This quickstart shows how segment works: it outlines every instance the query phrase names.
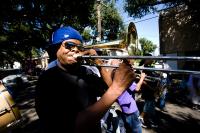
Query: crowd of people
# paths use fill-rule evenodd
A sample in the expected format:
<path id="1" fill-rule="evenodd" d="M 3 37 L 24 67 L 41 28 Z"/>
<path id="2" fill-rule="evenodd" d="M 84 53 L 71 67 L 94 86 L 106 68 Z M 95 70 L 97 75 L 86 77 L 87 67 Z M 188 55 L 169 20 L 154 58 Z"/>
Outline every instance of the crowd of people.
<path id="1" fill-rule="evenodd" d="M 122 132 L 133 133 L 142 133 L 142 127 L 156 127 L 155 113 L 156 99 L 156 95 L 155 83 L 148 83 L 144 80 L 146 76 L 151 76 L 152 73 L 145 71 L 139 71 L 140 78 L 137 81 L 136 72 L 128 60 L 122 60 L 113 59 L 109 60 L 111 65 L 118 65 L 118 68 L 98 67 L 83 65 L 77 57 L 83 55 L 97 55 L 97 52 L 93 49 L 84 49 L 82 45 L 83 41 L 82 37 L 77 30 L 69 26 L 64 26 L 53 32 L 51 42 L 48 51 L 50 62 L 46 70 L 40 75 L 36 88 L 36 110 L 40 120 L 42 129 L 44 133 L 55 132 L 87 133 L 101 133 L 104 126 L 105 132 L 114 132 L 118 133 Z M 136 92 L 142 93 L 142 97 L 144 100 L 144 106 L 141 112 L 139 111 L 135 97 Z M 140 65 L 146 67 L 150 67 L 153 61 L 151 60 L 142 60 Z M 99 65 L 103 65 L 104 61 L 100 59 L 94 59 L 95 64 Z M 116 110 L 114 104 L 118 105 Z M 161 107 L 165 107 L 163 103 Z M 163 94 L 167 92 L 164 90 Z M 124 130 L 121 129 L 123 126 Z"/>

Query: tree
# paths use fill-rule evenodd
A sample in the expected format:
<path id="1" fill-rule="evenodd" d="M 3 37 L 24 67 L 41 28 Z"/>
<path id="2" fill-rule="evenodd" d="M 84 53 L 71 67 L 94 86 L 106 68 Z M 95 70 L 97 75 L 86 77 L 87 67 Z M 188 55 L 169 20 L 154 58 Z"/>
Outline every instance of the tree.
<path id="1" fill-rule="evenodd" d="M 159 8 L 161 7 L 164 8 L 168 8 L 176 6 L 181 4 L 185 4 L 194 9 L 199 9 L 200 6 L 199 5 L 197 0 L 125 0 L 125 4 L 124 7 L 125 11 L 127 11 L 129 15 L 130 16 L 134 18 L 140 18 L 150 13 L 154 13 L 160 10 Z"/>
<path id="2" fill-rule="evenodd" d="M 136 49 L 134 45 L 131 44 L 128 48 L 128 55 L 133 56 L 131 55 L 135 56 L 143 54 L 141 53 L 143 52 L 139 49 Z"/>
<path id="3" fill-rule="evenodd" d="M 148 40 L 145 38 L 140 38 L 139 41 L 141 45 L 141 51 L 143 54 L 144 55 L 145 54 L 154 52 L 157 47 L 154 43 L 153 45 L 153 42 Z"/>
<path id="4" fill-rule="evenodd" d="M 107 35 L 109 41 L 110 40 L 114 40 L 118 38 L 118 35 L 120 31 L 121 30 L 119 29 L 124 30 L 123 22 L 121 17 L 117 10 L 114 6 L 114 2 L 112 0 L 111 2 L 108 0 L 109 1 L 104 1 L 103 5 L 101 7 L 101 14 L 102 22 L 101 20 L 102 31 L 102 35 Z M 93 27 L 97 27 L 97 14 L 96 7 L 97 5 L 95 4 L 93 9 L 93 13 L 90 19 L 91 21 L 91 26 Z"/>
<path id="5" fill-rule="evenodd" d="M 86 42 L 90 40 L 91 38 L 90 31 L 91 33 L 90 29 L 84 29 L 83 33 L 82 34 L 83 38 Z"/>
<path id="6" fill-rule="evenodd" d="M 70 1 L 72 0 L 2 0 L 0 7 L 0 50 L 1 48 L 0 57 L 1 55 L 0 61 L 6 60 L 8 56 L 14 59 L 19 52 L 24 52 L 23 58 L 31 57 L 31 52 L 32 48 L 44 48 L 49 43 L 52 32 L 57 28 L 63 25 L 70 25 L 76 28 L 80 31 L 86 26 L 90 24 L 89 18 L 94 4 L 95 0 L 86 0 L 82 1 L 76 0 Z"/>

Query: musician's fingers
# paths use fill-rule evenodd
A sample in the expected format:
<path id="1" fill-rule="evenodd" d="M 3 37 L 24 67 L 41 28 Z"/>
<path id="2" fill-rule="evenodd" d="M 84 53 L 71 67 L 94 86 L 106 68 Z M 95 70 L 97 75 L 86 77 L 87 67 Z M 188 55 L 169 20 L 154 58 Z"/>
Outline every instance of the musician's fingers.
<path id="1" fill-rule="evenodd" d="M 122 63 L 121 60 L 117 59 L 111 59 L 110 61 L 110 65 L 118 65 Z"/>
<path id="2" fill-rule="evenodd" d="M 123 63 L 128 64 L 130 64 L 128 60 L 127 59 L 123 59 Z"/>

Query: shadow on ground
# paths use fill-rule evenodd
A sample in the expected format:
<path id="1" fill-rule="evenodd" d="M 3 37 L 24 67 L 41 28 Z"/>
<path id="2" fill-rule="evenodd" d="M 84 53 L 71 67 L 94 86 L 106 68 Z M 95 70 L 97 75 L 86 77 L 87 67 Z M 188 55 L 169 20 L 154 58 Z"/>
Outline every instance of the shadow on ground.
<path id="1" fill-rule="evenodd" d="M 188 106 L 185 102 L 180 103 L 180 100 L 177 102 L 175 99 L 174 102 L 170 101 L 169 100 L 166 104 L 166 112 L 162 111 L 158 108 L 156 106 L 156 118 L 158 127 L 157 128 L 145 129 L 145 133 L 177 133 L 181 132 L 182 133 L 186 133 L 196 131 L 200 131 L 200 112 L 196 110 L 191 109 L 189 104 Z M 137 103 L 140 111 L 141 111 L 144 104 L 144 101 L 140 101 L 140 99 Z"/>
<path id="2" fill-rule="evenodd" d="M 145 133 L 177 133 L 181 132 L 182 133 L 186 133 L 196 131 L 200 131 L 200 112 L 191 109 L 189 105 L 185 104 L 181 104 L 181 102 L 172 101 L 168 101 L 166 105 L 167 112 L 163 112 L 158 109 L 156 109 L 156 118 L 158 122 L 158 126 L 157 128 L 153 128 L 149 130 L 146 130 Z M 35 91 L 35 87 L 34 85 L 30 87 L 29 87 L 22 91 L 16 100 L 23 118 L 23 124 L 15 129 L 12 130 L 12 133 L 41 133 L 40 123 L 34 107 L 35 107 L 34 98 Z M 141 110 L 143 106 L 143 101 L 138 101 L 138 106 L 140 111 Z"/>

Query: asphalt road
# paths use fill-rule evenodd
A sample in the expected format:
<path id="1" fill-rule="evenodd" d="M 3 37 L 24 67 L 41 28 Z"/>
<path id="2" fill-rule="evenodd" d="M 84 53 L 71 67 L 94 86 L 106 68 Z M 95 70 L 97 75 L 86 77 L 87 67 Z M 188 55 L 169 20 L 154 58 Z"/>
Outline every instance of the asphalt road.
<path id="1" fill-rule="evenodd" d="M 179 101 L 180 102 L 167 102 L 166 104 L 166 108 L 167 112 L 163 112 L 156 108 L 156 117 L 158 120 L 158 126 L 157 128 L 147 129 L 143 129 L 143 133 L 180 133 L 178 132 L 185 133 L 197 131 L 195 132 L 200 131 L 200 111 L 194 110 L 188 105 L 184 104 Z M 38 117 L 35 111 L 34 94 L 35 94 L 34 85 L 33 85 L 20 92 L 17 99 L 16 100 L 23 119 L 23 123 L 18 127 L 12 130 L 11 133 L 41 133 L 39 121 Z M 142 106 L 143 102 L 139 100 L 138 105 L 138 106 Z"/>

